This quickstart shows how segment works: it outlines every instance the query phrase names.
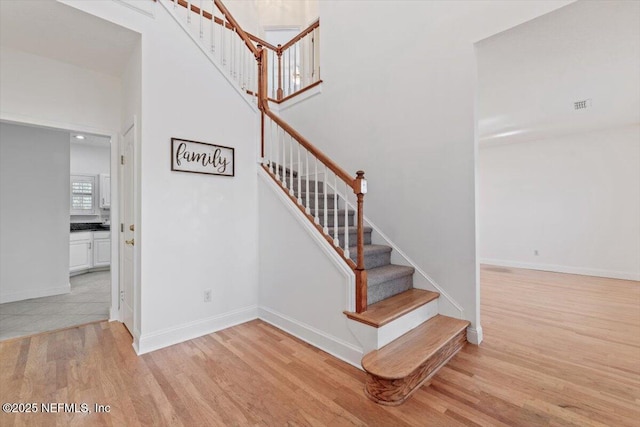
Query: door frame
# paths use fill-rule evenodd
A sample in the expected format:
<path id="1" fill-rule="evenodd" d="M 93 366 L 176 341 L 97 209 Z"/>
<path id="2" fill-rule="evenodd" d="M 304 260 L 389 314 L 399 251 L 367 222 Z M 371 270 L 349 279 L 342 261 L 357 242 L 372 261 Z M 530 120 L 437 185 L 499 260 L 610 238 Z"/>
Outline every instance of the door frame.
<path id="1" fill-rule="evenodd" d="M 76 123 L 64 122 L 39 118 L 25 115 L 2 112 L 0 115 L 0 121 L 22 125 L 53 129 L 75 133 L 82 133 L 105 136 L 111 138 L 110 149 L 110 173 L 112 177 L 112 202 L 110 216 L 110 220 L 112 224 L 118 224 L 119 218 L 119 199 L 118 174 L 114 174 L 114 171 L 118 171 L 119 157 L 119 132 L 85 125 Z M 118 245 L 111 244 L 111 300 L 109 314 L 109 321 L 121 321 L 118 305 L 119 281 L 119 250 Z M 111 242 L 117 241 L 118 234 L 115 229 L 111 226 L 110 233 Z M 113 179 L 115 179 L 115 185 Z"/>

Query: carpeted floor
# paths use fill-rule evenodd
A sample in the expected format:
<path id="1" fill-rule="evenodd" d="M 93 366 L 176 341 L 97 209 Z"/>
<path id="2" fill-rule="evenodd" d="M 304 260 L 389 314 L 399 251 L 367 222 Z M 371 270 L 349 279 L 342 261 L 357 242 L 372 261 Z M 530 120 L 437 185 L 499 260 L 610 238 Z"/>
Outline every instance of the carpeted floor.
<path id="1" fill-rule="evenodd" d="M 0 340 L 64 328 L 94 321 L 108 319 L 111 296 L 110 271 L 101 271 L 70 277 L 71 290 L 69 294 L 59 295 L 0 304 Z"/>

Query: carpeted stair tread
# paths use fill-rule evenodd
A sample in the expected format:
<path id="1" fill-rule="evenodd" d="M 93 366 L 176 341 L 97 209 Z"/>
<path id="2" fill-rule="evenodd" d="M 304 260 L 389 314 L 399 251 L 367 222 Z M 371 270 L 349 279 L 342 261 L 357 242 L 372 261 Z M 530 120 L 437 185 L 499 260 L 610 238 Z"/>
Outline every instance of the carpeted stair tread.
<path id="1" fill-rule="evenodd" d="M 367 270 L 368 287 L 379 285 L 383 283 L 400 277 L 413 275 L 415 270 L 413 267 L 392 264 Z"/>
<path id="2" fill-rule="evenodd" d="M 406 378 L 438 352 L 442 347 L 468 327 L 468 321 L 440 315 L 436 315 L 424 323 L 378 350 L 368 353 L 362 360 L 362 365 L 366 372 L 380 378 L 391 380 Z"/>
<path id="3" fill-rule="evenodd" d="M 411 289 L 371 305 L 363 313 L 345 312 L 347 317 L 377 328 L 382 326 L 438 298 L 440 293 L 417 289 Z"/>

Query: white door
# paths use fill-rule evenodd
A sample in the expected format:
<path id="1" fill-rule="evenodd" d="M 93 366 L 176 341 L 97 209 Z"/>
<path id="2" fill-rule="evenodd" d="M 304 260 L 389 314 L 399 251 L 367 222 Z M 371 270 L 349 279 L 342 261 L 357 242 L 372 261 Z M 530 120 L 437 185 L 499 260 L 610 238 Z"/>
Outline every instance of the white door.
<path id="1" fill-rule="evenodd" d="M 122 212 L 121 221 L 123 225 L 120 235 L 120 252 L 122 255 L 120 289 L 120 304 L 122 309 L 123 321 L 125 325 L 134 336 L 134 283 L 135 279 L 134 260 L 135 231 L 134 218 L 134 173 L 135 157 L 134 144 L 135 126 L 132 126 L 122 137 L 122 144 L 121 151 L 122 159 L 120 167 L 121 171 L 121 200 Z"/>

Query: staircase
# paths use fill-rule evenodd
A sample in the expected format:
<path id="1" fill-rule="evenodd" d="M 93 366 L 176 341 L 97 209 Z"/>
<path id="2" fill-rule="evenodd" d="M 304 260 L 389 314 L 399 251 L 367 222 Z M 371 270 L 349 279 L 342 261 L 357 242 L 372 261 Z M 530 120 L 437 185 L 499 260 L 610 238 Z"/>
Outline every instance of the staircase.
<path id="1" fill-rule="evenodd" d="M 438 314 L 439 293 L 414 288 L 414 267 L 392 263 L 392 248 L 382 242 L 374 242 L 373 229 L 364 223 L 363 208 L 367 189 L 364 172 L 358 171 L 355 179 L 269 109 L 268 84 L 270 76 L 278 70 L 278 84 L 271 87 L 272 94 L 282 101 L 282 52 L 309 36 L 311 51 L 310 58 L 315 58 L 316 40 L 320 24 L 316 22 L 287 44 L 275 47 L 242 30 L 220 0 L 207 0 L 198 7 L 185 0 L 160 0 L 174 14 L 186 14 L 186 24 L 182 24 L 186 31 L 196 32 L 191 38 L 202 45 L 202 49 L 237 86 L 242 96 L 251 95 L 261 112 L 262 168 L 288 196 L 355 274 L 355 306 L 345 313 L 349 328 L 361 343 L 365 353 L 361 364 L 367 374 L 365 394 L 375 402 L 386 405 L 399 405 L 436 374 L 439 369 L 465 345 L 467 321 Z M 312 71 L 308 83 L 319 84 L 319 76 Z M 305 90 L 294 87 L 298 92 L 285 95 L 289 98 Z"/>
<path id="2" fill-rule="evenodd" d="M 372 243 L 372 228 L 365 226 L 363 232 L 364 265 L 367 275 L 367 310 L 360 313 L 345 311 L 346 318 L 364 325 L 370 335 L 377 335 L 381 328 L 386 328 L 385 337 L 362 358 L 362 366 L 368 375 L 364 393 L 376 403 L 393 406 L 401 404 L 416 390 L 431 379 L 466 343 L 466 329 L 470 323 L 466 321 L 437 314 L 437 301 L 440 295 L 436 292 L 413 288 L 414 267 L 391 264 L 392 248 L 388 245 Z M 357 227 L 355 223 L 356 212 L 338 198 L 330 187 L 321 181 L 309 180 L 309 191 L 306 190 L 305 180 L 298 180 L 299 172 L 287 170 L 283 175 L 283 168 L 279 165 L 275 174 L 269 169 L 270 175 L 283 187 L 291 186 L 291 193 L 299 195 L 291 199 L 296 203 L 301 202 L 300 207 L 312 218 L 318 218 L 319 226 L 331 236 L 342 236 L 348 231 L 350 243 L 356 241 Z M 357 246 L 350 246 L 349 257 L 355 264 L 357 257 Z M 337 215 L 327 215 L 326 222 L 323 213 L 325 209 L 329 212 L 337 212 Z M 338 237 L 338 247 L 344 242 Z M 363 334 L 363 327 L 358 333 Z"/>

